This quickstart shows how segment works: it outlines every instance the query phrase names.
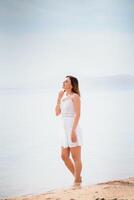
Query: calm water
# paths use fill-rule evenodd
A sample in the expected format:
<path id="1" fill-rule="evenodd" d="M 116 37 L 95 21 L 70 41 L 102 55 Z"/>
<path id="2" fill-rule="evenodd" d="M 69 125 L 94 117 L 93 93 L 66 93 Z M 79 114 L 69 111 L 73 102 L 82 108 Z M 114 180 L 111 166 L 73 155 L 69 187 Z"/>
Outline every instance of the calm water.
<path id="1" fill-rule="evenodd" d="M 40 90 L 35 91 L 29 90 L 1 90 L 0 93 L 0 173 L 0 197 L 9 197 L 27 194 L 34 194 L 43 193 L 50 190 L 62 187 L 71 186 L 73 182 L 73 178 L 70 172 L 65 167 L 63 162 L 60 157 L 60 136 L 63 132 L 61 120 L 60 116 L 56 117 L 54 111 L 55 102 L 58 90 Z M 83 91 L 81 99 L 82 101 L 80 124 L 83 131 L 83 139 L 84 145 L 82 149 L 82 155 L 83 167 L 82 171 L 83 181 L 83 185 L 92 184 L 118 178 L 126 178 L 134 175 L 134 122 L 133 118 L 134 110 L 134 90 L 128 91 L 101 91 L 99 92 Z"/>

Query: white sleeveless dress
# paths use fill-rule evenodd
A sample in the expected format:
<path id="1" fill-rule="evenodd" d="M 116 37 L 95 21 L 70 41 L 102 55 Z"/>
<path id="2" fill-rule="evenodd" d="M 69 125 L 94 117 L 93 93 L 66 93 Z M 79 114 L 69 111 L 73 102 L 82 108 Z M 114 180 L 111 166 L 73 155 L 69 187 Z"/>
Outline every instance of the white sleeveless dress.
<path id="1" fill-rule="evenodd" d="M 61 146 L 65 148 L 67 147 L 71 147 L 82 146 L 83 144 L 82 132 L 81 128 L 79 124 L 79 120 L 76 128 L 76 132 L 77 140 L 76 142 L 72 142 L 71 137 L 71 132 L 73 124 L 75 113 L 73 102 L 70 96 L 67 96 L 65 92 L 63 96 L 64 97 L 62 97 L 60 106 L 61 110 L 61 116 L 63 124 L 64 132 L 61 136 Z"/>

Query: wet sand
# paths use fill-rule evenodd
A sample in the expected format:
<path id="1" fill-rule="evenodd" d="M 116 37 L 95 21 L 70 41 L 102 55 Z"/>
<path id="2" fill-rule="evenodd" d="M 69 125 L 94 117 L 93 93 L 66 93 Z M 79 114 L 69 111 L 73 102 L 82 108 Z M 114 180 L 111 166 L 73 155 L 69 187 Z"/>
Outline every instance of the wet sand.
<path id="1" fill-rule="evenodd" d="M 50 192 L 45 192 L 44 194 L 32 195 L 26 195 L 19 197 L 10 198 L 6 198 L 4 199 L 13 200 L 134 200 L 134 177 L 130 177 L 130 178 L 120 180 L 116 180 L 105 182 L 100 183 L 92 185 L 84 186 L 81 185 L 73 186 L 67 188 L 63 188 L 49 191 Z"/>

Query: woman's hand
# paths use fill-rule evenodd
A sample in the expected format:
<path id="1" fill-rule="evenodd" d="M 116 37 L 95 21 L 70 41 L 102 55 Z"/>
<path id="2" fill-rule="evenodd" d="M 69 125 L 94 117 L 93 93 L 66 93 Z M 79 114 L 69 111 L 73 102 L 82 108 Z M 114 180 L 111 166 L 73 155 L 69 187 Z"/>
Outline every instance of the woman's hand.
<path id="1" fill-rule="evenodd" d="M 71 141 L 73 142 L 77 142 L 77 136 L 75 131 L 72 131 L 71 134 Z"/>
<path id="2" fill-rule="evenodd" d="M 64 94 L 65 90 L 62 89 L 62 91 L 61 89 L 58 95 L 58 99 L 60 100 Z"/>

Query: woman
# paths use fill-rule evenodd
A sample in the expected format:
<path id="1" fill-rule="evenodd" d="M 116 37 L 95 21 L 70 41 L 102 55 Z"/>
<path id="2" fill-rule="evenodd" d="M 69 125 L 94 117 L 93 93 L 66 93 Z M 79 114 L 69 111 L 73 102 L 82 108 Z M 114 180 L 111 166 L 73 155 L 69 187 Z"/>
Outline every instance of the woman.
<path id="1" fill-rule="evenodd" d="M 81 155 L 82 138 L 81 129 L 79 125 L 80 113 L 80 107 L 81 103 L 80 98 L 79 83 L 77 78 L 73 76 L 69 75 L 70 76 L 66 76 L 64 81 L 63 82 L 63 88 L 64 89 L 59 92 L 55 109 L 56 115 L 57 116 L 61 114 L 63 123 L 64 131 L 61 142 L 62 142 L 61 147 L 61 157 L 64 162 L 66 166 L 74 176 L 74 184 L 79 184 L 82 182 L 81 175 L 82 166 Z M 73 161 L 70 159 L 70 152 L 72 157 Z"/>

